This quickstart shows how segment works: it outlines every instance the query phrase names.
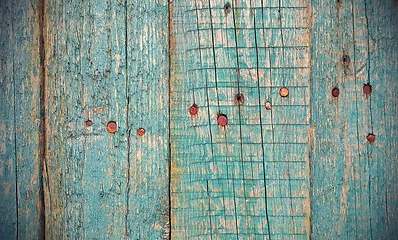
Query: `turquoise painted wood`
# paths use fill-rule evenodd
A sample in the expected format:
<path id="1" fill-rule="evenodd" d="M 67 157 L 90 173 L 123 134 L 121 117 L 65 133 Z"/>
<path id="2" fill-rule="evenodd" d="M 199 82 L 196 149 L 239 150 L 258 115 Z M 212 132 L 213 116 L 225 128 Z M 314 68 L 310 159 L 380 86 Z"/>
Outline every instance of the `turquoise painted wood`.
<path id="1" fill-rule="evenodd" d="M 176 63 L 172 69 L 172 115 L 176 120 L 172 122 L 172 171 L 172 238 L 179 239 L 307 239 L 310 234 L 310 184 L 308 131 L 309 127 L 310 99 L 310 4 L 305 1 L 230 1 L 231 8 L 225 11 L 226 1 L 197 1 L 173 1 L 173 9 L 175 18 L 173 28 L 176 40 L 174 54 Z M 217 116 L 224 113 L 228 118 L 228 126 L 222 127 L 217 125 Z M 195 103 L 199 109 L 198 115 L 192 117 L 186 112 Z M 289 88 L 289 96 L 284 98 L 279 97 L 279 89 L 285 86 Z M 244 103 L 240 105 L 233 100 L 239 92 L 244 95 Z M 266 109 L 267 100 L 272 104 L 271 110 Z"/>
<path id="2" fill-rule="evenodd" d="M 42 231 L 41 219 L 45 216 L 42 213 L 43 199 L 42 169 L 40 165 L 40 149 L 39 145 L 40 135 L 40 79 L 39 26 L 37 6 L 37 1 L 2 1 L 0 7 L 2 12 L 1 17 L 1 81 L 1 137 L 1 186 L 0 198 L 1 204 L 0 239 L 15 239 L 20 238 L 33 239 L 40 238 Z"/>
<path id="3" fill-rule="evenodd" d="M 2 159 L 2 202 L 7 203 L 1 206 L 1 239 L 36 239 L 40 238 L 59 239 L 154 239 L 167 238 L 169 221 L 168 186 L 169 138 L 168 65 L 168 3 L 164 1 L 143 2 L 125 1 L 43 1 L 28 3 L 10 1 L 1 6 L 2 14 L 2 92 L 5 96 L 2 100 Z M 109 133 L 106 126 L 111 120 L 117 123 L 117 133 Z M 144 128 L 147 133 L 141 137 L 137 135 L 138 128 Z M 144 36 L 154 42 L 150 44 L 142 41 Z M 147 73 L 153 71 L 152 78 L 147 78 Z M 160 32 L 154 28 L 164 26 Z"/>
<path id="4" fill-rule="evenodd" d="M 54 239 L 66 238 L 71 239 L 119 239 L 127 235 L 126 222 L 127 210 L 126 205 L 127 171 L 128 153 L 127 101 L 125 29 L 125 6 L 103 1 L 64 1 L 62 2 L 46 2 L 46 45 L 47 73 L 46 84 L 48 104 L 47 112 L 48 120 L 48 141 L 47 156 L 50 175 L 50 207 L 47 211 L 48 223 L 46 222 L 48 237 Z M 106 129 L 109 121 L 117 122 L 117 133 L 109 133 Z"/>
<path id="5" fill-rule="evenodd" d="M 0 199 L 2 203 L 0 207 L 0 238 L 4 239 L 7 235 L 12 238 L 16 238 L 17 209 L 16 192 L 17 183 L 16 165 L 17 161 L 15 139 L 15 96 L 15 87 L 13 75 L 8 73 L 13 73 L 13 55 L 12 28 L 11 7 L 10 3 L 4 3 L 0 11 L 0 43 L 1 41 L 0 50 L 1 61 L 0 78 L 1 87 L 0 106 L 1 110 L 0 119 L 0 152 L 1 156 L 0 169 L 1 192 Z"/>
<path id="6" fill-rule="evenodd" d="M 397 19 L 398 3 L 394 1 L 341 1 L 340 5 L 332 1 L 320 1 L 312 3 L 314 15 L 313 24 L 311 75 L 311 145 L 312 153 L 311 157 L 312 201 L 312 236 L 315 240 L 319 238 L 348 239 L 396 239 L 398 235 L 397 208 L 397 148 L 396 143 L 397 93 Z M 363 93 L 364 84 L 370 84 L 374 90 L 368 96 Z M 331 90 L 335 87 L 340 88 L 340 96 L 336 98 L 331 97 Z M 375 143 L 369 143 L 365 137 L 372 132 L 376 137 Z M 344 54 L 350 57 L 350 64 L 344 66 L 341 61 Z"/>
<path id="7" fill-rule="evenodd" d="M 0 202 L 0 239 L 393 239 L 397 238 L 397 111 L 397 25 L 398 2 L 393 0 L 230 0 L 150 0 L 146 1 L 64 0 L 2 0 L 0 6 Z M 219 126 L 216 119 L 222 113 L 228 118 L 227 126 Z M 118 125 L 115 133 L 108 132 L 107 126 L 112 120 Z M 364 83 L 372 86 L 371 95 L 363 94 Z M 282 86 L 290 90 L 287 97 L 279 96 Z M 199 113 L 190 116 L 189 109 L 195 103 Z M 369 143 L 366 137 L 371 133 L 377 137 L 375 143 Z M 235 100 L 238 92 L 244 96 L 243 104 Z M 339 87 L 339 97 L 333 97 L 331 90 Z M 136 130 L 145 129 L 145 134 L 140 136 Z"/>

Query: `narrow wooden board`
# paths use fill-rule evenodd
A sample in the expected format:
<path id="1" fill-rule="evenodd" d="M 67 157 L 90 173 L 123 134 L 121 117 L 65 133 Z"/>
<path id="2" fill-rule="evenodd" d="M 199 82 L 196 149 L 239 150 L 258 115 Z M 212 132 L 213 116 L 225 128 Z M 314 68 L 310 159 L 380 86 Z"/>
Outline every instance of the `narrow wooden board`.
<path id="1" fill-rule="evenodd" d="M 307 239 L 310 233 L 309 216 L 309 146 L 308 141 L 309 113 L 310 5 L 305 1 L 232 1 L 229 14 L 223 9 L 227 2 L 219 1 L 173 1 L 174 18 L 172 34 L 176 37 L 173 51 L 171 108 L 172 120 L 172 165 L 171 169 L 172 215 L 172 239 Z M 228 126 L 222 127 L 217 125 L 217 118 L 221 113 L 228 116 Z M 199 113 L 191 117 L 187 110 L 194 104 L 198 105 Z M 289 88 L 289 96 L 284 98 L 278 95 L 281 87 Z M 238 105 L 234 99 L 239 92 L 244 95 L 244 104 Z M 271 110 L 266 110 L 266 100 L 273 104 Z"/>
<path id="2" fill-rule="evenodd" d="M 46 81 L 47 95 L 47 119 L 48 145 L 47 154 L 49 174 L 49 205 L 47 213 L 49 220 L 46 224 L 48 237 L 56 239 L 62 238 L 85 239 L 120 239 L 127 235 L 126 223 L 127 175 L 126 161 L 128 156 L 127 94 L 126 47 L 125 3 L 94 0 L 90 1 L 46 1 L 46 30 L 45 34 L 47 67 Z M 117 124 L 117 130 L 114 134 L 107 131 L 107 124 L 112 121 Z"/>
<path id="3" fill-rule="evenodd" d="M 133 0 L 128 0 L 126 8 L 127 14 L 127 36 L 126 40 L 127 48 L 127 82 L 129 140 L 129 149 L 128 170 L 129 176 L 127 193 L 128 197 L 127 201 L 128 213 L 127 219 L 128 233 L 131 239 L 169 239 L 169 131 L 170 127 L 169 106 L 169 13 L 167 0 L 153 0 L 149 1 Z M 139 129 L 145 129 L 145 134 L 141 136 L 137 133 Z"/>
<path id="4" fill-rule="evenodd" d="M 395 239 L 397 230 L 396 205 L 397 201 L 396 186 L 397 165 L 396 138 L 397 98 L 396 94 L 397 84 L 396 78 L 397 68 L 396 60 L 397 43 L 396 39 L 397 5 L 394 1 L 336 1 L 313 1 L 313 24 L 311 74 L 311 135 L 312 223 L 312 238 L 351 239 Z M 363 91 L 364 84 L 370 84 L 373 88 L 372 94 L 366 95 Z M 341 89 L 339 97 L 332 97 L 331 92 L 334 87 Z M 370 143 L 365 139 L 372 132 L 376 137 L 375 143 Z M 342 61 L 344 55 L 349 56 L 351 63 L 344 65 Z"/>
<path id="5" fill-rule="evenodd" d="M 13 34 L 13 21 L 11 9 L 11 1 L 3 1 L 0 7 L 0 84 L 1 88 L 0 103 L 0 188 L 0 239 L 16 239 L 18 226 L 17 189 L 17 163 L 15 135 L 15 86 L 13 73 L 14 65 L 14 56 L 13 45 L 14 41 Z"/>
<path id="6" fill-rule="evenodd" d="M 40 99 L 40 41 L 38 1 L 23 0 L 25 1 L 3 1 L 0 8 L 4 11 L 2 18 L 6 20 L 6 25 L 2 26 L 2 35 L 4 47 L 2 66 L 5 71 L 1 76 L 6 76 L 1 85 L 6 107 L 1 110 L 3 130 L 3 134 L 6 134 L 5 151 L 6 155 L 2 155 L 1 159 L 2 169 L 2 175 L 14 178 L 14 182 L 2 182 L 2 186 L 6 187 L 0 195 L 8 198 L 0 200 L 8 209 L 8 215 L 2 215 L 1 225 L 6 224 L 9 228 L 1 231 L 1 235 L 6 239 L 18 238 L 25 239 L 37 239 L 44 235 L 43 221 L 44 217 L 43 207 L 44 203 L 43 187 L 41 179 L 42 171 L 40 157 L 40 118 L 41 114 Z"/>

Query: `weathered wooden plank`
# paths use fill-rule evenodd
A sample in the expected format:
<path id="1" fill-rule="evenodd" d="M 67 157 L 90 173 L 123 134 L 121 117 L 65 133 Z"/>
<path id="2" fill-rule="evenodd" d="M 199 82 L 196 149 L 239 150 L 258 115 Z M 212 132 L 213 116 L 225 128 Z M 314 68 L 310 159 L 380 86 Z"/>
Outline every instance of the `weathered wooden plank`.
<path id="1" fill-rule="evenodd" d="M 169 17 L 168 0 L 153 0 L 149 1 L 127 0 L 126 12 L 127 34 L 126 38 L 127 48 L 128 119 L 129 133 L 129 152 L 127 166 L 128 177 L 127 182 L 127 219 L 128 235 L 133 239 L 168 239 L 169 235 L 169 129 L 170 120 L 169 115 Z M 138 135 L 138 129 L 144 129 L 146 134 Z"/>
<path id="2" fill-rule="evenodd" d="M 311 100 L 312 132 L 311 136 L 312 152 L 311 156 L 312 168 L 312 238 L 383 239 L 393 238 L 394 234 L 388 228 L 392 219 L 388 219 L 389 210 L 387 192 L 395 192 L 393 185 L 396 172 L 389 170 L 396 168 L 396 156 L 389 155 L 389 149 L 394 149 L 396 138 L 388 132 L 395 131 L 393 123 L 397 113 L 394 109 L 396 104 L 396 94 L 385 89 L 396 89 L 396 83 L 393 79 L 397 66 L 390 63 L 394 58 L 386 52 L 386 41 L 390 43 L 388 51 L 396 52 L 396 41 L 386 39 L 394 39 L 393 34 L 385 36 L 385 32 L 393 27 L 393 15 L 395 11 L 390 2 L 380 1 L 312 1 L 313 13 L 311 87 Z M 364 84 L 372 84 L 373 90 L 370 95 L 366 95 L 363 90 Z M 371 133 L 376 135 L 376 141 L 370 144 L 365 138 Z M 340 94 L 337 98 L 332 96 L 333 87 L 340 88 Z M 397 205 L 394 193 L 389 197 L 393 199 L 392 207 Z M 344 54 L 350 57 L 350 62 L 343 63 Z M 386 107 L 391 106 L 389 117 L 386 117 Z M 398 225 L 394 221 L 393 226 Z M 390 212 L 394 215 L 394 210 Z"/>
<path id="3" fill-rule="evenodd" d="M 44 236 L 44 200 L 43 167 L 41 157 L 42 152 L 40 148 L 40 142 L 42 134 L 41 121 L 42 109 L 40 103 L 41 92 L 40 90 L 42 69 L 41 68 L 40 43 L 41 34 L 40 31 L 40 20 L 39 16 L 40 8 L 39 1 L 11 1 L 13 21 L 13 52 L 14 56 L 13 63 L 14 66 L 13 75 L 15 87 L 15 119 L 17 167 L 17 174 L 18 222 L 18 238 L 29 239 L 36 239 Z"/>
<path id="4" fill-rule="evenodd" d="M 0 191 L 0 239 L 16 239 L 18 226 L 17 189 L 17 170 L 15 136 L 15 84 L 13 74 L 13 58 L 14 54 L 13 47 L 13 21 L 11 9 L 11 1 L 2 1 L 0 8 L 0 57 L 1 61 L 0 68 L 0 85 L 1 89 L 0 100 L 0 184 L 1 182 Z"/>
<path id="5" fill-rule="evenodd" d="M 288 2 L 284 1 L 230 1 L 231 8 L 224 9 L 226 1 L 174 1 L 173 6 L 174 11 L 173 32 L 176 38 L 172 58 L 176 61 L 172 66 L 172 142 L 171 190 L 172 194 L 172 238 L 205 239 L 243 238 L 248 239 L 306 239 L 309 233 L 309 167 L 307 130 L 309 118 L 309 94 L 308 90 L 309 68 L 309 4 L 305 1 Z M 228 126 L 222 127 L 217 125 L 217 118 L 221 113 L 228 116 Z M 281 98 L 278 91 L 282 87 L 287 87 L 290 91 L 288 98 Z M 199 109 L 198 114 L 191 117 L 187 111 L 195 103 Z M 236 104 L 235 99 L 238 93 L 243 94 L 244 104 Z M 265 109 L 266 101 L 270 101 L 273 106 L 270 111 Z"/>
<path id="6" fill-rule="evenodd" d="M 0 238 L 35 238 L 112 239 L 129 238 L 218 239 L 303 239 L 336 238 L 394 239 L 397 231 L 397 116 L 397 31 L 395 27 L 398 5 L 397 1 L 321 0 L 249 0 L 226 2 L 215 0 L 138 1 L 83 0 L 25 1 L 3 1 L 0 6 L 1 55 L 0 138 L 0 202 Z M 217 117 L 221 114 L 229 117 L 226 127 L 217 126 Z M 108 133 L 106 128 L 109 121 L 116 121 L 117 133 Z M 282 86 L 289 89 L 289 97 L 281 98 L 278 92 Z M 200 111 L 192 117 L 187 110 L 195 103 Z M 374 90 L 368 95 L 363 93 L 363 84 L 370 84 Z M 372 132 L 377 140 L 370 144 L 365 138 Z M 333 87 L 341 89 L 338 97 L 331 97 Z M 239 104 L 235 99 L 239 92 L 245 101 Z M 144 135 L 138 136 L 138 128 L 146 129 Z M 342 61 L 344 54 L 350 57 L 350 63 Z M 268 100 L 273 108 L 266 110 Z M 312 201 L 310 226 L 310 193 Z"/>
<path id="7" fill-rule="evenodd" d="M 50 204 L 48 214 L 50 220 L 45 224 L 48 228 L 47 233 L 51 238 L 96 239 L 120 239 L 126 236 L 126 160 L 128 156 L 127 134 L 128 130 L 127 122 L 126 41 L 125 4 L 121 2 L 88 0 L 90 1 L 46 1 L 46 25 L 47 91 L 48 147 L 48 163 L 50 184 L 49 189 Z M 107 124 L 113 120 L 117 125 L 117 130 L 114 134 L 107 131 Z"/>

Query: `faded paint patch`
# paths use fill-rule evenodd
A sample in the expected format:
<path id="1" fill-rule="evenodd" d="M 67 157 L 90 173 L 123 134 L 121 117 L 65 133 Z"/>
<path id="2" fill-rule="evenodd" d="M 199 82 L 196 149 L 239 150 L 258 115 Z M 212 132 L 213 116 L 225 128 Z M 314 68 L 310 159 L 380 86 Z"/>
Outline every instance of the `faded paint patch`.
<path id="1" fill-rule="evenodd" d="M 6 154 L 6 136 L 7 138 L 6 126 L 5 124 L 0 124 L 0 155 Z"/>

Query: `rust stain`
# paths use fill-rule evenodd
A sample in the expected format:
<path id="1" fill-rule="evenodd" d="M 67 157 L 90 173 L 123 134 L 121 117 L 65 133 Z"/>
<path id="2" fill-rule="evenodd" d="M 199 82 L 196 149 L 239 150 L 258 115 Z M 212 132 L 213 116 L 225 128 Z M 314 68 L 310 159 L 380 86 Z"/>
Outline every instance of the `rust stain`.
<path id="1" fill-rule="evenodd" d="M 145 129 L 141 128 L 137 130 L 137 135 L 142 136 L 145 134 Z"/>
<path id="2" fill-rule="evenodd" d="M 226 115 L 225 114 L 221 114 L 217 117 L 217 121 L 218 125 L 223 127 L 227 125 L 228 123 L 228 119 Z"/>
<path id="3" fill-rule="evenodd" d="M 238 93 L 235 97 L 235 103 L 239 105 L 243 104 L 244 102 L 244 95 L 242 93 Z"/>
<path id="4" fill-rule="evenodd" d="M 193 104 L 189 109 L 189 114 L 190 112 L 191 117 L 195 117 L 197 115 L 198 111 L 198 106 L 195 104 Z"/>

